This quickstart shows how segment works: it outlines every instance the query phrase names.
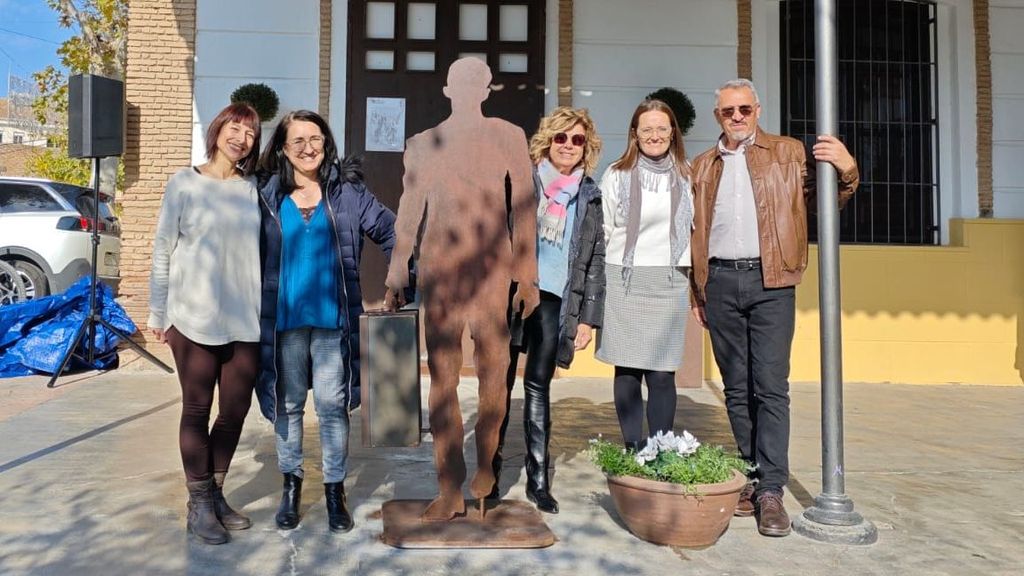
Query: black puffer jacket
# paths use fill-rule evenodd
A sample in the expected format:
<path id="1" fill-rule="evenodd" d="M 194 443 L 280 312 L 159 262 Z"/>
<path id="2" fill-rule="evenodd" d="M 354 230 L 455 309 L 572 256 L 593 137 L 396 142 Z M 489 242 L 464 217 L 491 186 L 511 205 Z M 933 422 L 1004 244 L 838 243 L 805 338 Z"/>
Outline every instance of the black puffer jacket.
<path id="1" fill-rule="evenodd" d="M 605 245 L 603 231 L 603 215 L 600 189 L 592 178 L 585 176 L 581 182 L 576 204 L 576 214 L 570 243 L 568 280 L 563 293 L 559 321 L 560 326 L 556 362 L 560 368 L 569 368 L 575 353 L 574 342 L 579 324 L 584 323 L 598 329 L 602 321 L 605 295 Z M 539 178 L 535 176 L 535 185 L 542 190 Z"/>

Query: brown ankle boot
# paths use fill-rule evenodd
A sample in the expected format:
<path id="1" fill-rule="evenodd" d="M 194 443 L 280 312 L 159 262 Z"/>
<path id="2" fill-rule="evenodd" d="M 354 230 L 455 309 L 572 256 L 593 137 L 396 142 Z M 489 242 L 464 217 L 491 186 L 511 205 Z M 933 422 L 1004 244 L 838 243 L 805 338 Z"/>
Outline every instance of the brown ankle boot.
<path id="1" fill-rule="evenodd" d="M 214 545 L 226 543 L 229 539 L 228 533 L 218 519 L 214 510 L 213 489 L 214 483 L 212 479 L 200 481 L 187 481 L 189 496 L 187 523 L 187 531 L 203 543 Z"/>
<path id="2" fill-rule="evenodd" d="M 225 529 L 230 530 L 244 530 L 250 528 L 252 524 L 251 520 L 247 517 L 236 511 L 227 503 L 223 493 L 223 485 L 226 474 L 220 473 L 214 473 L 214 480 L 213 496 L 214 504 L 214 509 L 217 517 Z"/>

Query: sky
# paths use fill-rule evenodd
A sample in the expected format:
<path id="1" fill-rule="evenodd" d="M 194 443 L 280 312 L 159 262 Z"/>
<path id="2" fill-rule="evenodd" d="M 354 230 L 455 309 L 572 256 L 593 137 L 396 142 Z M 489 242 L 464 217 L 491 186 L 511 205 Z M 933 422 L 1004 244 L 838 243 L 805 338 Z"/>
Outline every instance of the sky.
<path id="1" fill-rule="evenodd" d="M 0 98 L 6 98 L 8 90 L 8 73 L 31 81 L 32 73 L 41 70 L 51 64 L 60 68 L 60 63 L 56 51 L 61 43 L 73 34 L 72 29 L 59 28 L 56 12 L 48 7 L 45 0 L 0 0 Z"/>

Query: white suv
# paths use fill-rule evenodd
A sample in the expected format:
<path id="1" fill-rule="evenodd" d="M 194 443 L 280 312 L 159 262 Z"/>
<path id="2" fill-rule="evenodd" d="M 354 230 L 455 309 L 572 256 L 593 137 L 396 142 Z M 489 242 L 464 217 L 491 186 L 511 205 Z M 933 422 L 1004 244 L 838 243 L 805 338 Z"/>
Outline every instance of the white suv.
<path id="1" fill-rule="evenodd" d="M 22 276 L 28 297 L 38 297 L 63 291 L 81 277 L 91 274 L 91 238 L 93 191 L 88 188 L 41 179 L 16 177 L 0 177 L 0 258 L 14 266 Z M 99 212 L 99 243 L 97 255 L 98 278 L 116 289 L 119 281 L 120 224 L 113 212 L 111 198 L 101 192 Z"/>

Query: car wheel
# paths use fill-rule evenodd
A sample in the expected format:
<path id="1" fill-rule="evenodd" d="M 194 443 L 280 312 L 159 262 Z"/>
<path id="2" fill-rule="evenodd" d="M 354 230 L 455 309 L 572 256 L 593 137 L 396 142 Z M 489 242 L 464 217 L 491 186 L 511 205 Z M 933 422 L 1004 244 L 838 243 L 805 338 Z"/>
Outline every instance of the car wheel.
<path id="1" fill-rule="evenodd" d="M 38 267 L 31 263 L 19 260 L 12 263 L 20 275 L 25 286 L 27 299 L 31 299 L 49 295 L 49 290 L 47 280 L 43 271 Z"/>
<path id="2" fill-rule="evenodd" d="M 15 268 L 4 261 L 0 260 L 0 306 L 15 303 L 26 300 L 25 287 L 23 281 L 19 273 Z"/>

